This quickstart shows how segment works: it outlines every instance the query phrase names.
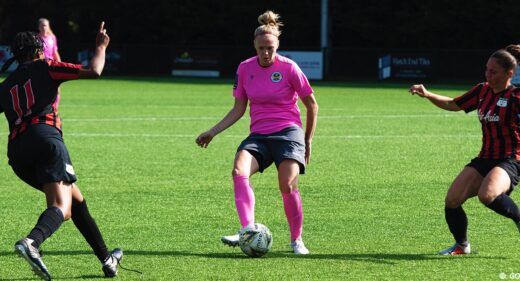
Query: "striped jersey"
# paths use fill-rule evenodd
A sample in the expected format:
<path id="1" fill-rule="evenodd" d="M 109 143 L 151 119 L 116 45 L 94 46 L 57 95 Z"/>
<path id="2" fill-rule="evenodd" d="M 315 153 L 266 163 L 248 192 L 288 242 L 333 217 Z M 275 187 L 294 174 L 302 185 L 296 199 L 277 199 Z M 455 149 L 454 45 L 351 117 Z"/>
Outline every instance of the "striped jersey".
<path id="1" fill-rule="evenodd" d="M 15 139 L 18 135 L 22 133 L 32 124 L 46 124 L 55 127 L 61 132 L 61 123 L 56 106 L 54 102 L 58 93 L 58 88 L 61 83 L 69 80 L 78 79 L 79 70 L 81 65 L 59 62 L 52 60 L 46 59 L 22 64 L 0 84 L 0 112 L 4 112 L 6 118 L 9 124 L 9 141 Z"/>
<path id="2" fill-rule="evenodd" d="M 512 86 L 499 93 L 493 93 L 487 82 L 476 85 L 469 91 L 461 96 L 455 98 L 454 100 L 458 107 L 459 107 L 467 113 L 476 109 L 478 117 L 481 123 L 482 133 L 482 145 L 479 157 L 486 159 L 496 159 L 513 158 L 520 161 L 520 148 L 519 144 L 520 140 L 519 124 L 520 118 L 520 102 L 519 97 L 520 89 Z"/>

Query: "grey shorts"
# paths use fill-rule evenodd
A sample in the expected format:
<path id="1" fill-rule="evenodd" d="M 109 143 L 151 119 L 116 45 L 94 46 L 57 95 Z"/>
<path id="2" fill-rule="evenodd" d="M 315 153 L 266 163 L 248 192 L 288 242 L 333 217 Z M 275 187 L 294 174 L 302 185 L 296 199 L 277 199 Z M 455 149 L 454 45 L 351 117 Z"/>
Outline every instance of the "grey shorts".
<path id="1" fill-rule="evenodd" d="M 292 126 L 275 133 L 266 135 L 251 133 L 239 146 L 237 151 L 244 150 L 250 152 L 257 161 L 259 165 L 259 172 L 262 172 L 274 162 L 277 167 L 284 160 L 291 159 L 298 162 L 300 169 L 300 174 L 305 174 L 305 150 L 304 133 L 301 127 Z"/>

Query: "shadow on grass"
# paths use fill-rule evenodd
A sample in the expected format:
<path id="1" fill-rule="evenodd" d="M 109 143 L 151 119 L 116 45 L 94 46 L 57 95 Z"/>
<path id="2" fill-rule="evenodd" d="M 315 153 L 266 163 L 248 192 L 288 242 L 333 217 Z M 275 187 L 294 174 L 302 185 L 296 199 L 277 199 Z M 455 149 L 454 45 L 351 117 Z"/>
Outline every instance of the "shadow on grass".
<path id="1" fill-rule="evenodd" d="M 325 254 L 294 255 L 291 251 L 271 252 L 264 258 L 273 259 L 290 259 L 313 260 L 342 260 L 373 263 L 380 264 L 395 264 L 401 261 L 422 261 L 446 259 L 453 261 L 460 259 L 504 260 L 507 258 L 498 256 L 483 256 L 475 254 L 465 256 L 453 257 L 440 256 L 436 254 L 404 253 L 389 254 L 365 253 L 367 254 L 359 253 Z M 167 256 L 179 257 L 177 256 L 198 257 L 216 259 L 251 259 L 238 250 L 227 253 L 197 253 L 185 251 L 170 251 L 124 250 L 126 256 L 156 256 L 160 257 Z M 54 256 L 66 256 L 93 255 L 91 251 L 68 250 L 66 251 L 46 251 L 43 255 Z M 73 277 L 59 277 L 60 280 L 77 279 L 104 279 L 102 275 L 85 275 Z M 9 280 L 39 280 L 38 278 L 22 279 L 0 279 L 0 281 Z M 15 255 L 12 252 L 0 252 L 0 256 L 6 256 Z"/>
<path id="2" fill-rule="evenodd" d="M 436 254 L 406 253 L 384 253 L 380 254 L 376 253 L 353 253 L 321 254 L 295 255 L 289 251 L 278 251 L 271 252 L 266 256 L 271 259 L 275 258 L 292 259 L 327 260 L 348 260 L 391 264 L 400 261 L 418 261 L 425 260 L 452 259 L 457 259 L 461 258 L 466 259 L 506 260 L 506 257 L 498 256 L 482 256 L 478 254 L 473 254 L 465 256 L 453 257 L 440 256 Z M 172 256 L 176 257 L 180 256 L 197 257 L 220 259 L 250 259 L 246 256 L 239 250 L 233 250 L 232 252 L 220 253 L 214 252 L 200 253 L 185 251 L 165 251 L 143 250 L 124 250 L 125 256 Z M 70 256 L 83 255 L 94 255 L 89 251 L 72 250 L 60 251 L 54 251 L 43 251 L 44 255 Z M 0 252 L 0 256 L 6 256 L 15 255 L 12 252 Z"/>
<path id="3" fill-rule="evenodd" d="M 101 274 L 99 275 L 87 275 L 72 277 L 65 277 L 53 276 L 52 279 L 65 280 L 84 279 L 93 279 L 106 280 L 106 278 Z M 0 281 L 8 281 L 27 280 L 41 280 L 41 279 L 37 277 L 32 277 L 34 278 L 18 278 L 12 279 L 14 278 L 4 279 L 0 278 Z"/>

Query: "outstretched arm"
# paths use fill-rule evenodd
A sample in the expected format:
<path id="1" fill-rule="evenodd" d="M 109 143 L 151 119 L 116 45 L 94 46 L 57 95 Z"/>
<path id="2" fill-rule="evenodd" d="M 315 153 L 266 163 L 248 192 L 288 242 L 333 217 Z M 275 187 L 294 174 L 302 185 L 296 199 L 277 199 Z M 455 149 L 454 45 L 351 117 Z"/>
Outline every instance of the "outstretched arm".
<path id="1" fill-rule="evenodd" d="M 305 158 L 306 164 L 309 164 L 311 156 L 312 140 L 317 123 L 318 105 L 316 100 L 313 94 L 311 94 L 302 99 L 303 104 L 305 105 L 307 114 L 306 115 L 305 141 L 305 145 L 306 149 L 305 154 Z"/>
<path id="2" fill-rule="evenodd" d="M 104 22 L 101 22 L 99 30 L 96 37 L 96 49 L 94 57 L 91 60 L 90 67 L 85 69 L 79 69 L 79 79 L 87 79 L 98 78 L 101 74 L 103 70 L 105 63 L 105 57 L 106 49 L 109 44 L 110 38 L 107 34 L 104 28 Z"/>
<path id="3" fill-rule="evenodd" d="M 223 119 L 209 130 L 199 135 L 196 139 L 196 143 L 201 147 L 206 148 L 214 137 L 218 134 L 226 129 L 232 125 L 241 118 L 244 114 L 246 110 L 247 106 L 247 99 L 241 99 L 235 98 L 235 102 L 233 107 Z"/>
<path id="4" fill-rule="evenodd" d="M 445 110 L 452 111 L 460 111 L 461 109 L 454 101 L 454 99 L 446 96 L 438 95 L 429 91 L 422 84 L 418 84 L 410 87 L 409 92 L 413 95 L 415 94 L 421 97 L 427 98 L 431 102 L 438 107 Z"/>

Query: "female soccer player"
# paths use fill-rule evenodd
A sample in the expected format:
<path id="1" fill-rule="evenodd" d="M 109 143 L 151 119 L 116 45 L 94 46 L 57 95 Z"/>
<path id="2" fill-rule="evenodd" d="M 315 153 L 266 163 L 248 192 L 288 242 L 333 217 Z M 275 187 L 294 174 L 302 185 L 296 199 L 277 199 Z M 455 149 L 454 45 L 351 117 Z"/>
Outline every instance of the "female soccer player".
<path id="1" fill-rule="evenodd" d="M 45 58 L 61 62 L 61 58 L 58 49 L 57 39 L 55 35 L 50 26 L 49 20 L 45 18 L 39 18 L 38 23 L 39 35 L 42 40 L 44 44 L 43 54 Z M 58 88 L 58 93 L 55 102 L 55 107 L 58 108 L 60 99 L 60 93 Z"/>
<path id="2" fill-rule="evenodd" d="M 455 179 L 448 191 L 445 200 L 445 217 L 449 228 L 456 242 L 453 246 L 439 252 L 443 255 L 455 255 L 472 253 L 467 236 L 467 217 L 461 205 L 471 197 L 478 196 L 480 202 L 497 213 L 511 219 L 520 231 L 520 211 L 509 195 L 520 179 L 520 133 L 518 129 L 520 109 L 519 95 L 520 89 L 510 84 L 520 56 L 520 45 L 511 45 L 493 53 L 487 62 L 485 74 L 487 82 L 478 84 L 468 92 L 456 98 L 451 98 L 435 94 L 429 91 L 421 84 L 411 86 L 410 92 L 429 99 L 433 104 L 440 108 L 451 111 L 463 110 L 467 113 L 475 109 L 482 126 L 483 140 L 482 147 L 479 155 L 470 162 Z"/>
<path id="3" fill-rule="evenodd" d="M 110 41 L 102 21 L 96 40 L 96 52 L 89 68 L 83 68 L 79 65 L 59 62 L 45 59 L 43 53 L 44 45 L 39 36 L 31 32 L 22 32 L 17 34 L 11 47 L 14 57 L 20 66 L 0 84 L 0 111 L 4 113 L 9 124 L 8 151 L 9 164 L 18 177 L 28 184 L 45 193 L 47 208 L 40 216 L 36 224 L 27 237 L 15 243 L 15 251 L 29 263 L 35 273 L 44 280 L 51 280 L 51 276 L 41 258 L 40 245 L 60 227 L 62 223 L 70 218 L 92 248 L 102 264 L 102 269 L 107 278 L 117 275 L 117 268 L 123 253 L 119 248 L 109 253 L 96 223 L 90 214 L 85 200 L 75 182 L 76 176 L 66 147 L 62 139 L 61 122 L 54 104 L 56 98 L 58 86 L 63 82 L 74 79 L 95 78 L 101 75 L 105 62 L 105 51 Z"/>
<path id="4" fill-rule="evenodd" d="M 43 42 L 45 46 L 43 52 L 45 58 L 51 59 L 60 62 L 61 58 L 58 50 L 58 46 L 56 37 L 51 28 L 49 20 L 45 18 L 39 18 L 38 23 L 39 35 Z"/>
<path id="5" fill-rule="evenodd" d="M 261 172 L 274 162 L 278 170 L 278 180 L 291 235 L 291 246 L 295 254 L 309 254 L 301 238 L 303 218 L 300 195 L 298 189 L 298 174 L 303 174 L 310 159 L 312 138 L 316 127 L 318 106 L 306 76 L 292 60 L 277 54 L 280 32 L 279 15 L 268 10 L 257 18 L 261 25 L 254 31 L 254 46 L 258 55 L 242 62 L 238 67 L 236 81 L 233 88 L 234 106 L 226 116 L 212 128 L 197 137 L 196 143 L 205 149 L 216 135 L 232 125 L 243 116 L 249 101 L 251 119 L 250 134 L 238 147 L 232 172 L 236 207 L 242 228 L 254 222 L 255 197 L 248 178 L 257 172 Z M 307 110 L 306 130 L 304 135 L 297 101 L 300 97 Z M 238 246 L 238 235 L 222 236 L 222 242 L 231 246 Z"/>

